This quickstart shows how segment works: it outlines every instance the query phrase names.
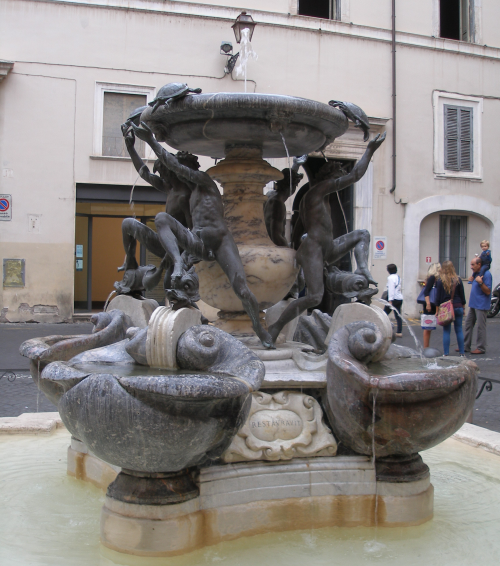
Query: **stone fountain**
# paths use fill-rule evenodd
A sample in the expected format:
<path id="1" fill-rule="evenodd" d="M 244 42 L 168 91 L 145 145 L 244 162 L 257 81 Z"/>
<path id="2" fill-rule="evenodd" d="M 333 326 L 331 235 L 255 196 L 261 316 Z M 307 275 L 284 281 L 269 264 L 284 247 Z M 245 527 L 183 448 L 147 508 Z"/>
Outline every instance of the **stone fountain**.
<path id="1" fill-rule="evenodd" d="M 56 404 L 73 439 L 68 454 L 68 473 L 108 489 L 101 517 L 101 542 L 119 552 L 150 556 L 172 556 L 222 541 L 264 532 L 328 526 L 399 526 L 420 524 L 433 518 L 433 492 L 428 469 L 417 453 L 451 436 L 464 422 L 473 405 L 477 370 L 473 363 L 460 360 L 431 368 L 408 361 L 410 369 L 399 369 L 387 360 L 393 332 L 382 310 L 358 303 L 341 306 L 345 315 L 333 319 L 324 354 L 293 341 L 285 329 L 276 341 L 276 350 L 254 338 L 255 325 L 235 294 L 220 254 L 212 258 L 205 247 L 208 237 L 195 225 L 191 236 L 163 213 L 157 225 L 197 239 L 200 253 L 196 267 L 201 298 L 221 312 L 215 326 L 202 324 L 201 313 L 186 301 L 178 303 L 180 278 L 167 279 L 177 289 L 171 306 L 156 309 L 146 327 L 135 327 L 128 313 L 114 308 L 93 317 L 95 330 L 90 336 L 52 337 L 25 342 L 20 351 L 32 360 L 31 369 L 40 389 Z M 293 248 L 275 246 L 268 236 L 263 216 L 263 185 L 283 176 L 264 159 L 319 151 L 347 130 L 347 119 L 340 110 L 318 102 L 278 95 L 220 93 L 192 94 L 144 110 L 134 126 L 135 135 L 156 135 L 149 143 L 175 171 L 181 171 L 191 183 L 213 183 L 204 173 L 185 170 L 155 142 L 162 141 L 181 151 L 224 159 L 206 172 L 223 186 L 224 219 L 241 259 L 249 289 L 257 299 L 259 324 L 266 328 L 265 311 L 285 297 L 296 279 L 298 268 Z M 158 236 L 147 233 L 148 242 L 161 255 L 169 230 Z M 358 290 L 368 289 L 367 281 Z M 376 364 L 385 364 L 383 373 Z"/>

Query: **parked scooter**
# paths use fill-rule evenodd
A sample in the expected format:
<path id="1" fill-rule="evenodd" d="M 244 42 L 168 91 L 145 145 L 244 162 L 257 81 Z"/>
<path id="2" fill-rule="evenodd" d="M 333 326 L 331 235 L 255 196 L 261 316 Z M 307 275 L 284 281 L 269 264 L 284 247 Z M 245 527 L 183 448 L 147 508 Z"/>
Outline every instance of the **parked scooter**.
<path id="1" fill-rule="evenodd" d="M 491 299 L 491 303 L 490 308 L 487 314 L 487 318 L 492 318 L 496 316 L 500 310 L 500 282 L 494 289 L 492 293 Z"/>

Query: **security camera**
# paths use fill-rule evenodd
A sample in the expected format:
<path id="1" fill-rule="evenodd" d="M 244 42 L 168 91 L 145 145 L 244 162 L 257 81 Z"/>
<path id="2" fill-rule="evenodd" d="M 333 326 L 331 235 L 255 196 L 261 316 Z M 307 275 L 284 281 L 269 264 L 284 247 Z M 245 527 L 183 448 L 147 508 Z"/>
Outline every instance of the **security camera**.
<path id="1" fill-rule="evenodd" d="M 232 53 L 233 47 L 231 42 L 227 41 L 222 41 L 221 43 L 220 50 L 220 54 L 226 55 L 230 55 Z"/>

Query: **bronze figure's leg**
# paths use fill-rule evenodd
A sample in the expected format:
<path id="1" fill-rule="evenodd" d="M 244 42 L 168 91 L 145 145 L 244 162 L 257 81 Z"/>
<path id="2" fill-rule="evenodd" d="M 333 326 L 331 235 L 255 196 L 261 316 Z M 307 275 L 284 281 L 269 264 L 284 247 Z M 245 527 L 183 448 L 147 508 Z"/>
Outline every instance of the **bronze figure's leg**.
<path id="1" fill-rule="evenodd" d="M 274 342 L 283 328 L 286 324 L 297 317 L 307 309 L 315 307 L 321 302 L 324 293 L 323 272 L 323 253 L 321 247 L 307 237 L 301 245 L 296 256 L 297 261 L 302 267 L 307 288 L 307 295 L 299 298 L 289 304 L 276 322 L 269 327 L 269 331 Z"/>
<path id="2" fill-rule="evenodd" d="M 244 309 L 251 319 L 253 329 L 264 346 L 268 348 L 272 347 L 273 343 L 270 335 L 262 326 L 260 322 L 258 303 L 256 298 L 249 288 L 247 282 L 242 262 L 236 245 L 230 234 L 226 234 L 223 239 L 215 254 L 216 260 L 227 276 L 232 287 L 235 293 L 242 303 Z"/>
<path id="3" fill-rule="evenodd" d="M 126 255 L 124 264 L 117 271 L 126 271 L 132 269 L 136 269 L 139 267 L 135 257 L 137 242 L 138 241 L 147 248 L 150 252 L 159 257 L 164 257 L 165 252 L 156 233 L 145 225 L 138 221 L 132 218 L 126 218 L 122 223 L 122 235 L 124 248 Z"/>
<path id="4" fill-rule="evenodd" d="M 326 259 L 329 265 L 334 264 L 353 248 L 357 265 L 356 274 L 362 275 L 367 279 L 369 284 L 377 285 L 368 269 L 368 263 L 370 240 L 370 233 L 366 230 L 356 230 L 333 240 L 328 256 Z"/>
<path id="5" fill-rule="evenodd" d="M 170 215 L 166 213 L 159 213 L 155 218 L 155 222 L 158 232 L 158 237 L 167 255 L 173 264 L 173 270 L 171 276 L 172 284 L 175 285 L 175 280 L 181 278 L 184 272 L 184 263 L 181 256 L 181 248 L 193 256 L 200 260 L 209 260 L 202 240 Z"/>

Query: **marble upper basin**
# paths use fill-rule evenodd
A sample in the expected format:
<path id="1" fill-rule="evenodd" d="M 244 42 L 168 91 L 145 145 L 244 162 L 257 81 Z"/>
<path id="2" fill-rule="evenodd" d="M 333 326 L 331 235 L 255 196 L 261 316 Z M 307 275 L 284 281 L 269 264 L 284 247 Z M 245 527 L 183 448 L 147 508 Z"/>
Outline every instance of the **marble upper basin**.
<path id="1" fill-rule="evenodd" d="M 222 92 L 187 96 L 159 107 L 154 113 L 148 107 L 140 117 L 153 131 L 159 141 L 163 141 L 175 149 L 187 151 L 199 155 L 221 158 L 225 156 L 227 148 L 238 146 L 251 146 L 261 148 L 264 158 L 287 157 L 281 133 L 285 139 L 290 156 L 301 155 L 319 150 L 344 133 L 348 127 L 347 119 L 341 111 L 326 104 L 302 98 L 282 95 L 254 93 L 226 93 Z"/>

